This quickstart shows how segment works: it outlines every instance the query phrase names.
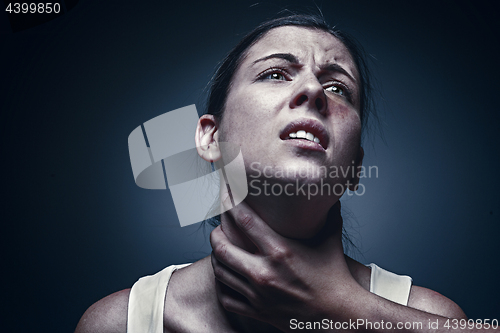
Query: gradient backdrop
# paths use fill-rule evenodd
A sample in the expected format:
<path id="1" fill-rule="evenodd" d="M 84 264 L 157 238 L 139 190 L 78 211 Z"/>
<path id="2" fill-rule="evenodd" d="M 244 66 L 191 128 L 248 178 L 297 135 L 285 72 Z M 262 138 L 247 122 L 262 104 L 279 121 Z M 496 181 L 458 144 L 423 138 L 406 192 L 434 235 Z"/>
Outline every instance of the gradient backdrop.
<path id="1" fill-rule="evenodd" d="M 48 22 L 13 33 L 5 12 L 0 13 L 0 89 L 2 174 L 1 247 L 2 296 L 0 318 L 3 332 L 71 332 L 87 307 L 108 294 L 131 286 L 141 276 L 155 273 L 167 265 L 191 262 L 210 254 L 207 232 L 198 224 L 180 229 L 169 191 L 145 190 L 135 186 L 128 156 L 127 137 L 136 126 L 164 112 L 195 103 L 201 109 L 204 89 L 217 63 L 243 35 L 261 20 L 274 17 L 282 8 L 316 12 L 313 1 L 295 1 L 142 1 L 118 0 L 102 2 L 81 0 L 67 13 Z M 471 318 L 500 319 L 499 265 L 500 205 L 499 149 L 500 43 L 497 2 L 441 1 L 315 1 L 328 20 L 356 36 L 373 59 L 379 94 L 378 105 L 382 124 L 365 140 L 365 165 L 378 166 L 378 178 L 364 179 L 366 194 L 343 201 L 350 212 L 350 232 L 358 248 L 352 255 L 363 263 L 373 262 L 396 273 L 412 275 L 415 284 L 431 288 L 456 301 Z"/>

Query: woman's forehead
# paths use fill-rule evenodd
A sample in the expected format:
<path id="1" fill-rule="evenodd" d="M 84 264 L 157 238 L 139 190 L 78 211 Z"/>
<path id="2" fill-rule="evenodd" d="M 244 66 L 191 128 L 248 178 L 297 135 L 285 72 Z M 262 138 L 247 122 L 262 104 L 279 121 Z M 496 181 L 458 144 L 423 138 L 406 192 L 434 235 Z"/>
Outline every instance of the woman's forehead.
<path id="1" fill-rule="evenodd" d="M 302 64 L 306 64 L 312 61 L 315 66 L 320 66 L 334 63 L 340 65 L 346 69 L 353 77 L 358 78 L 358 72 L 352 56 L 346 46 L 337 38 L 328 32 L 314 28 L 291 26 L 285 26 L 276 28 L 270 30 L 249 49 L 244 59 L 243 63 L 251 64 L 260 59 L 273 54 L 293 54 Z"/>

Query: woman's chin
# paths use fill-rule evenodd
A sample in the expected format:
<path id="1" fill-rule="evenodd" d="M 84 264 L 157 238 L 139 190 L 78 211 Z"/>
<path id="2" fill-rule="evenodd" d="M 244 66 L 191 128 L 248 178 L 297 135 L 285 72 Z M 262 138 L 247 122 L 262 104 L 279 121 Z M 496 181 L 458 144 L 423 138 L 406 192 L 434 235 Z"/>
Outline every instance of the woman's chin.
<path id="1" fill-rule="evenodd" d="M 332 207 L 345 192 L 346 186 L 339 183 L 334 183 L 326 182 L 323 178 L 319 179 L 304 178 L 288 179 L 249 179 L 248 186 L 248 198 L 252 201 L 258 201 L 264 204 L 275 201 L 273 204 L 286 205 L 293 210 L 297 209 L 297 204 L 304 208 L 311 206 L 319 207 L 324 206 Z"/>

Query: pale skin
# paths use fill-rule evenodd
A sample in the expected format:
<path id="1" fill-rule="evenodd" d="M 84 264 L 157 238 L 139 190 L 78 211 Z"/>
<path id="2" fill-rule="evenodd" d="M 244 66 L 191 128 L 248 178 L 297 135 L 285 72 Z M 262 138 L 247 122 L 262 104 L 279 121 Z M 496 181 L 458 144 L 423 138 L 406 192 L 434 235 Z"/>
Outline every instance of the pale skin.
<path id="1" fill-rule="evenodd" d="M 211 233 L 212 255 L 173 273 L 165 299 L 164 332 L 291 332 L 289 320 L 313 321 L 327 318 L 341 322 L 353 318 L 365 318 L 373 321 L 398 322 L 439 320 L 441 325 L 449 318 L 467 318 L 459 306 L 444 296 L 425 288 L 412 286 L 408 306 L 398 305 L 369 292 L 371 269 L 344 255 L 342 247 L 340 206 L 337 195 L 316 196 L 310 200 L 301 196 L 248 196 L 245 201 L 221 215 L 221 225 Z M 219 123 L 210 114 L 200 117 L 195 138 L 200 156 L 208 160 L 217 160 L 219 143 L 225 141 L 239 144 L 250 175 L 249 163 L 256 161 L 275 169 L 285 165 L 300 171 L 306 167 L 362 165 L 363 152 L 359 140 L 361 128 L 359 116 L 358 73 L 349 53 L 340 41 L 326 32 L 304 28 L 287 26 L 273 29 L 251 47 L 234 76 L 223 121 Z M 126 332 L 128 297 L 130 290 L 126 289 L 102 299 L 87 310 L 78 324 L 76 332 Z M 312 120 L 321 124 L 327 137 L 324 150 L 283 139 L 283 128 L 297 120 Z M 332 185 L 339 182 L 354 190 L 357 178 L 329 180 Z M 299 180 L 307 184 L 320 181 L 310 175 Z M 423 332 L 450 332 L 445 327 L 430 331 L 424 324 Z M 287 182 L 295 179 L 280 179 L 275 182 Z M 230 204 L 223 193 L 224 205 Z"/>

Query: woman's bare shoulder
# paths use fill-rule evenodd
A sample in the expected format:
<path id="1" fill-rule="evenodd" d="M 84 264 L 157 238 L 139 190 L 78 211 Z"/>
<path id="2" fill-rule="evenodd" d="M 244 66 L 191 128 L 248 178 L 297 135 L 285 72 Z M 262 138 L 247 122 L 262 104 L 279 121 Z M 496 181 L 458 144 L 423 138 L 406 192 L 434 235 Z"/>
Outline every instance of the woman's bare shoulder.
<path id="1" fill-rule="evenodd" d="M 415 309 L 434 314 L 449 318 L 467 319 L 466 315 L 458 305 L 448 298 L 435 291 L 419 286 L 412 286 L 410 292 L 407 306 Z M 346 260 L 352 275 L 357 281 L 357 282 L 367 290 L 370 290 L 370 280 L 371 270 L 364 265 L 346 256 Z"/>
<path id="2" fill-rule="evenodd" d="M 126 333 L 127 320 L 128 302 L 130 291 L 130 289 L 126 289 L 114 293 L 98 301 L 88 308 L 80 320 L 76 328 L 75 333 Z"/>
<path id="3" fill-rule="evenodd" d="M 435 291 L 422 287 L 416 286 L 412 286 L 409 297 L 408 306 L 416 309 L 449 318 L 467 319 L 467 317 L 463 311 L 455 302 Z"/>

